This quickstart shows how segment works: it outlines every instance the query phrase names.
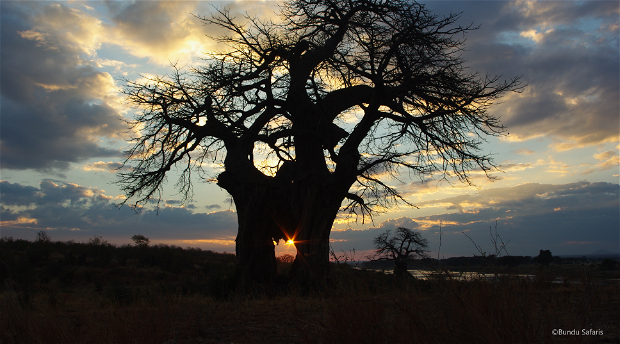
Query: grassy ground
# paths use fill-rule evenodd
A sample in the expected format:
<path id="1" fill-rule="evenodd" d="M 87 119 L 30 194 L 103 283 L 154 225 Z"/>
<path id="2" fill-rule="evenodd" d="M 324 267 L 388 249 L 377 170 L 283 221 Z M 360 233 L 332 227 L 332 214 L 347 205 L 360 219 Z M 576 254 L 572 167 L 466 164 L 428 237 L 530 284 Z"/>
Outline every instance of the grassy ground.
<path id="1" fill-rule="evenodd" d="M 43 246 L 3 241 L 0 245 L 0 271 L 3 283 L 0 293 L 0 343 L 301 343 L 619 343 L 620 297 L 617 270 L 601 278 L 597 265 L 535 268 L 532 272 L 534 278 L 503 277 L 493 281 L 475 279 L 466 282 L 440 276 L 431 280 L 399 279 L 376 272 L 356 270 L 345 264 L 334 265 L 324 288 L 321 292 L 306 292 L 302 287 L 288 286 L 268 295 L 246 295 L 234 290 L 234 257 L 215 254 L 207 251 L 188 251 L 173 247 L 145 248 L 141 251 L 134 247 L 117 248 L 99 243 L 78 254 L 79 248 L 49 242 L 46 256 L 32 251 L 43 250 Z M 151 259 L 154 253 L 168 257 L 172 262 L 162 265 Z M 571 331 L 576 329 L 580 335 L 553 336 L 554 330 Z M 583 335 L 583 329 L 603 332 L 595 335 Z M 66 259 L 75 253 L 78 257 L 71 265 Z M 571 270 L 571 279 L 557 279 Z M 96 257 L 88 254 L 103 246 Z"/>

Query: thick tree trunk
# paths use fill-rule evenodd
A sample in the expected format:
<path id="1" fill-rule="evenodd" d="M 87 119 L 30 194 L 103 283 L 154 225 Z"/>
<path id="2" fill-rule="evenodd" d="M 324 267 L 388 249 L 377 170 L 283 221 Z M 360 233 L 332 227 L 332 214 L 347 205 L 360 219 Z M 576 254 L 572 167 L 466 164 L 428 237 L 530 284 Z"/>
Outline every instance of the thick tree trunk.
<path id="1" fill-rule="evenodd" d="M 290 272 L 290 277 L 299 283 L 308 284 L 312 287 L 318 287 L 329 270 L 329 238 L 333 222 L 341 205 L 342 197 L 335 188 L 328 184 L 314 181 L 299 186 L 291 203 L 295 205 L 294 213 L 297 221 L 294 234 L 295 247 L 297 248 L 297 255 Z"/>
<path id="2" fill-rule="evenodd" d="M 393 262 L 395 263 L 394 274 L 396 277 L 403 278 L 409 274 L 408 271 L 408 264 L 406 260 L 407 259 L 398 259 Z"/>
<path id="3" fill-rule="evenodd" d="M 272 217 L 269 212 L 272 191 L 269 184 L 269 178 L 245 178 L 225 172 L 218 176 L 218 184 L 229 192 L 233 198 L 237 210 L 238 224 L 238 233 L 236 239 L 236 252 L 240 273 L 240 284 L 245 288 L 265 288 L 272 285 L 275 281 L 277 276 L 277 266 L 275 255 L 274 239 L 284 238 L 284 234 Z"/>
<path id="4" fill-rule="evenodd" d="M 275 256 L 274 233 L 280 229 L 266 212 L 261 202 L 261 199 L 255 199 L 241 205 L 237 204 L 238 219 L 239 225 L 236 241 L 236 252 L 241 274 L 241 284 L 248 286 L 255 284 L 259 284 L 272 285 L 277 275 L 277 265 Z"/>
<path id="5" fill-rule="evenodd" d="M 218 178 L 218 184 L 224 188 L 232 195 L 236 205 L 239 224 L 236 246 L 237 258 L 241 272 L 241 282 L 243 286 L 264 285 L 273 285 L 277 276 L 274 240 L 285 239 L 294 239 L 297 255 L 290 272 L 290 277 L 298 283 L 307 284 L 312 288 L 318 287 L 329 270 L 329 238 L 332 226 L 346 191 L 344 186 L 336 186 L 329 178 L 322 179 L 317 174 L 305 173 L 307 177 L 297 181 L 286 178 L 285 173 L 272 177 L 243 179 L 224 172 Z"/>
<path id="6" fill-rule="evenodd" d="M 300 231 L 296 240 L 295 245 L 297 249 L 297 254 L 294 262 L 289 274 L 292 280 L 298 283 L 310 286 L 312 288 L 316 288 L 320 286 L 322 281 L 329 271 L 329 233 L 331 229 L 331 223 L 327 226 L 326 222 L 333 222 L 333 218 L 327 221 L 319 221 L 324 223 L 319 224 L 315 227 L 308 227 L 308 229 Z"/>

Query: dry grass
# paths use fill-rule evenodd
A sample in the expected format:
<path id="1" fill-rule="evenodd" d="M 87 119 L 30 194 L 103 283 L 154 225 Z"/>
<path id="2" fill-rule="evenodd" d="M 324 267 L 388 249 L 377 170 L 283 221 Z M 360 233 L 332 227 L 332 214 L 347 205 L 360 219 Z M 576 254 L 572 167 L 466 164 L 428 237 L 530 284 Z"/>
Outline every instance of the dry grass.
<path id="1" fill-rule="evenodd" d="M 495 282 L 476 280 L 466 282 L 448 279 L 421 281 L 412 280 L 402 281 L 370 272 L 356 271 L 341 266 L 336 268 L 329 289 L 313 295 L 305 295 L 294 289 L 273 299 L 235 295 L 226 300 L 216 300 L 202 295 L 161 295 L 142 290 L 130 304 L 119 302 L 107 296 L 82 289 L 42 292 L 31 296 L 27 303 L 18 292 L 7 290 L 0 295 L 0 343 L 238 343 L 618 343 L 619 300 L 618 285 L 592 281 L 584 283 L 552 284 L 550 276 L 540 276 L 535 279 L 506 278 Z M 591 329 L 604 331 L 602 336 L 552 336 L 553 329 Z"/>
<path id="2" fill-rule="evenodd" d="M 248 296 L 231 290 L 235 268 L 228 257 L 205 252 L 189 251 L 194 258 L 187 258 L 181 249 L 153 248 L 155 254 L 171 253 L 167 268 L 161 268 L 158 263 L 146 264 L 153 259 L 147 250 L 135 250 L 124 265 L 115 262 L 123 251 L 108 247 L 110 259 L 105 262 L 87 256 L 83 263 L 65 263 L 70 253 L 33 256 L 32 248 L 0 252 L 0 279 L 0 344 L 75 343 L 158 343 L 162 344 L 207 343 L 310 343 L 341 344 L 356 343 L 618 343 L 620 314 L 619 271 L 609 271 L 602 275 L 596 265 L 559 266 L 546 268 L 526 267 L 535 278 L 503 277 L 489 281 L 478 278 L 463 282 L 441 274 L 429 280 L 401 279 L 377 272 L 356 270 L 345 264 L 335 264 L 322 292 L 309 292 L 301 285 L 264 296 Z M 553 329 L 570 330 L 600 330 L 604 335 L 586 336 L 582 335 L 554 336 Z"/>
<path id="3" fill-rule="evenodd" d="M 541 276 L 533 280 L 522 278 L 507 278 L 494 282 L 475 280 L 467 282 L 447 279 L 406 283 L 400 287 L 382 295 L 360 295 L 354 293 L 347 297 L 334 300 L 328 305 L 327 319 L 323 324 L 326 343 L 579 343 L 617 343 L 619 339 L 620 299 L 617 284 L 606 284 L 599 282 L 555 284 L 549 276 Z M 553 336 L 553 329 L 590 329 L 603 331 L 603 336 Z"/>

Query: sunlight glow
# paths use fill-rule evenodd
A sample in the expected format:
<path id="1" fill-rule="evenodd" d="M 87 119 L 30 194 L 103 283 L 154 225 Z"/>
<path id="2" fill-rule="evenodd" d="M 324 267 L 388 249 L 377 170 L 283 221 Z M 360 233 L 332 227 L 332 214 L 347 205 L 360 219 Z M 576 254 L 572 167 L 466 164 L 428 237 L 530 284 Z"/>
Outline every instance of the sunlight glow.
<path id="1" fill-rule="evenodd" d="M 291 239 L 287 240 L 285 244 L 289 245 L 293 245 L 294 243 L 295 242 Z"/>

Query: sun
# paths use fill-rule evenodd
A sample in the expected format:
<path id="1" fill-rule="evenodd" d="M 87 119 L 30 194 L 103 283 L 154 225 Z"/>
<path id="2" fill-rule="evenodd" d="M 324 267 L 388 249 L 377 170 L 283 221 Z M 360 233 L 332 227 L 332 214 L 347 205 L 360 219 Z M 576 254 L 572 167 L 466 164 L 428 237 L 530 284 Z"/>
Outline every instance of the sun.
<path id="1" fill-rule="evenodd" d="M 290 239 L 286 241 L 286 244 L 289 245 L 293 245 L 294 243 L 295 242 L 291 239 Z"/>

